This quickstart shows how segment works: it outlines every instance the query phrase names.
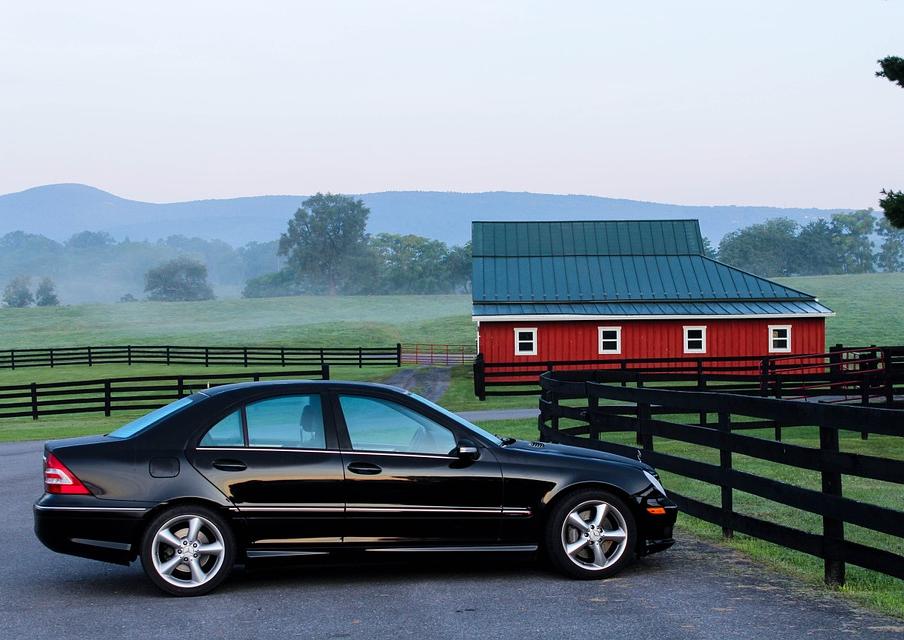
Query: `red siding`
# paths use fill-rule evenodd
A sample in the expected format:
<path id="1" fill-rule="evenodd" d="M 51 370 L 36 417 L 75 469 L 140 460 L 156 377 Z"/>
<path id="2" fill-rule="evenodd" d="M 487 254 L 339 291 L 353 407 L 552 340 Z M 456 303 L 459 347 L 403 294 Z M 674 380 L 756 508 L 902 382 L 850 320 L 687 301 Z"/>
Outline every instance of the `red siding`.
<path id="1" fill-rule="evenodd" d="M 818 317 L 781 319 L 653 320 L 522 322 L 481 322 L 479 326 L 479 346 L 486 362 L 522 362 L 556 360 L 572 360 L 674 357 L 725 356 L 768 356 L 769 325 L 791 325 L 792 354 L 821 353 L 825 351 L 824 319 Z M 598 350 L 598 330 L 599 326 L 621 326 L 622 352 L 617 355 L 599 355 Z M 684 354 L 683 349 L 683 326 L 707 326 L 707 352 L 700 354 Z M 514 329 L 516 328 L 537 328 L 537 356 L 514 356 Z"/>

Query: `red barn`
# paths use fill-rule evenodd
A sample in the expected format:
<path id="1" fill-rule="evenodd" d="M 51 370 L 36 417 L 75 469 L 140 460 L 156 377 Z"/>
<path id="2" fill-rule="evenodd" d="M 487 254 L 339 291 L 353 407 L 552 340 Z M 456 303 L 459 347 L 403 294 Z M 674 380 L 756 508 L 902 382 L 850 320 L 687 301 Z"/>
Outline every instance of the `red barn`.
<path id="1" fill-rule="evenodd" d="M 733 356 L 822 353 L 825 349 L 824 321 L 834 313 L 810 295 L 707 258 L 697 220 L 645 221 L 508 222 L 474 222 L 472 229 L 473 269 L 473 318 L 478 324 L 478 349 L 486 363 L 672 357 Z"/>

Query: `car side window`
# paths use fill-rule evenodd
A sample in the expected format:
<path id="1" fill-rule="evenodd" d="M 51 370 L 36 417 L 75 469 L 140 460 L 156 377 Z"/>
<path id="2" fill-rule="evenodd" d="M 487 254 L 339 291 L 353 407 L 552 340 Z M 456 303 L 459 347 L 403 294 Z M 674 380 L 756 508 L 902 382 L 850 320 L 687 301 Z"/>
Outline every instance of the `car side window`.
<path id="1" fill-rule="evenodd" d="M 211 427 L 200 442 L 200 446 L 205 447 L 240 447 L 244 446 L 244 439 L 242 431 L 241 416 L 241 411 L 235 411 L 224 418 Z"/>
<path id="2" fill-rule="evenodd" d="M 379 398 L 350 395 L 340 395 L 339 400 L 353 450 L 360 451 L 414 453 L 448 455 L 457 446 L 453 432 L 417 412 L 395 402 Z"/>
<path id="3" fill-rule="evenodd" d="M 321 400 L 318 394 L 281 396 L 252 403 L 246 406 L 245 411 L 249 447 L 305 448 L 303 449 L 326 449 L 326 444 Z"/>

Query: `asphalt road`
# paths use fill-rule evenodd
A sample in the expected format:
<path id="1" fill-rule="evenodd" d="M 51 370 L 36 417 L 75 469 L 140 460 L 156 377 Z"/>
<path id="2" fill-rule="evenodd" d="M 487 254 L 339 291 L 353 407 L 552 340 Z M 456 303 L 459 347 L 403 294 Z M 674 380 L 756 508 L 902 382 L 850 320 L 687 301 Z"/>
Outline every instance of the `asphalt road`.
<path id="1" fill-rule="evenodd" d="M 487 559 L 410 564 L 310 567 L 239 571 L 216 592 L 203 598 L 177 599 L 161 595 L 145 579 L 140 566 L 122 567 L 58 555 L 44 548 L 33 536 L 31 504 L 40 492 L 40 443 L 0 444 L 0 618 L 0 639 L 202 638 L 411 638 L 438 640 L 449 638 L 501 639 L 564 638 L 677 639 L 904 638 L 904 622 L 858 610 L 834 594 L 812 590 L 792 580 L 768 573 L 736 554 L 686 538 L 668 552 L 641 560 L 617 578 L 600 582 L 574 582 L 545 571 L 530 559 L 487 563 Z"/>

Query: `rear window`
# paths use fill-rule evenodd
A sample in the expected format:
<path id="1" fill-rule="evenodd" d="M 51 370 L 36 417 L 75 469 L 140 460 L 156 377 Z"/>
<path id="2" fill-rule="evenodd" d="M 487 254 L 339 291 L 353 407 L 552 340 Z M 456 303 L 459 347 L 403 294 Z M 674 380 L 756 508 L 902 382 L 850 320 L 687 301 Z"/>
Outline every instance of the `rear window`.
<path id="1" fill-rule="evenodd" d="M 155 410 L 128 423 L 108 434 L 110 437 L 121 438 L 127 438 L 133 436 L 163 419 L 176 413 L 194 402 L 197 396 L 188 396 L 175 401 L 165 406 Z"/>

